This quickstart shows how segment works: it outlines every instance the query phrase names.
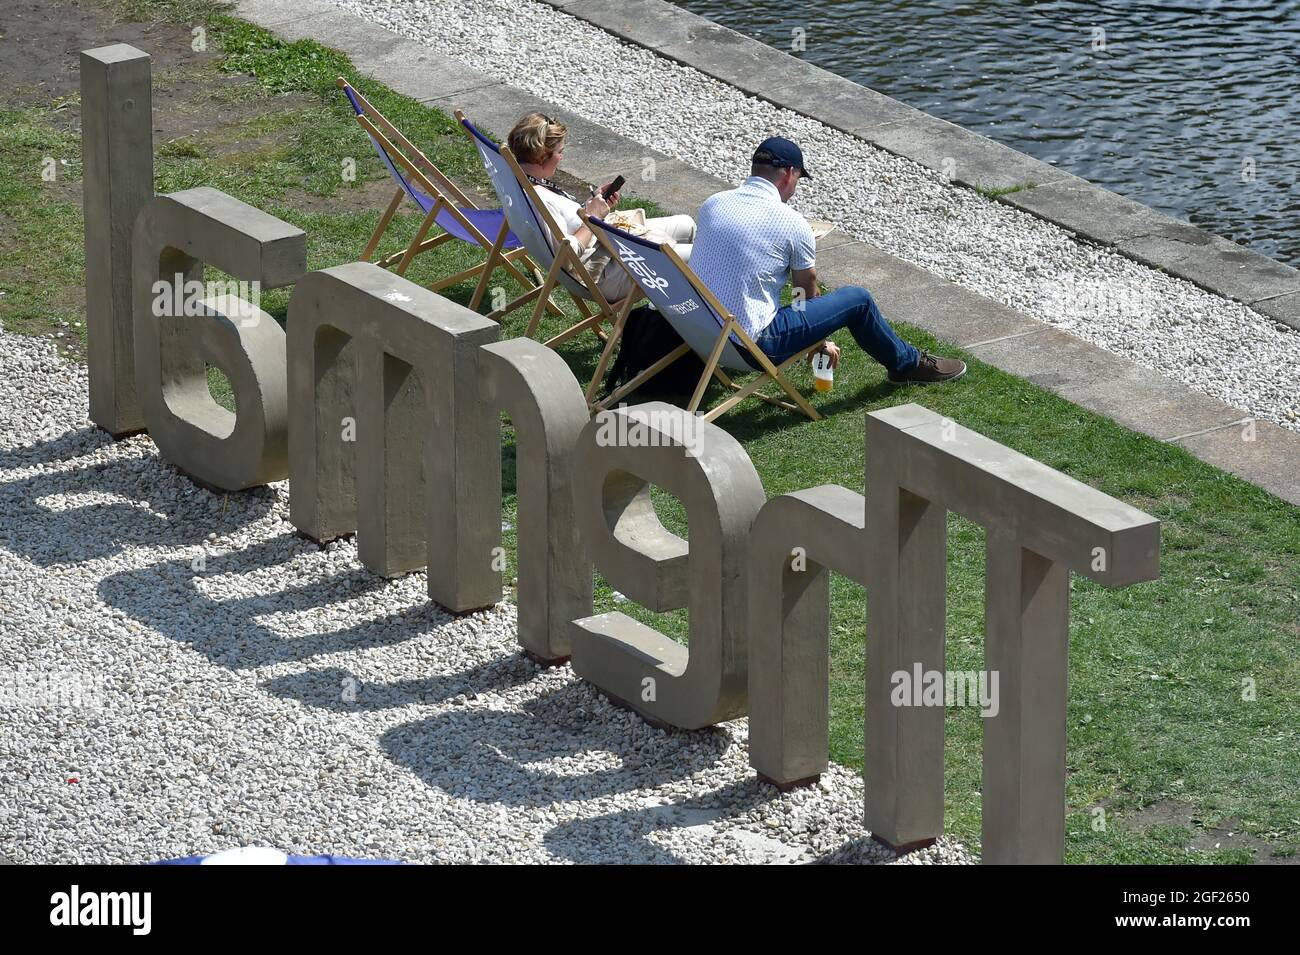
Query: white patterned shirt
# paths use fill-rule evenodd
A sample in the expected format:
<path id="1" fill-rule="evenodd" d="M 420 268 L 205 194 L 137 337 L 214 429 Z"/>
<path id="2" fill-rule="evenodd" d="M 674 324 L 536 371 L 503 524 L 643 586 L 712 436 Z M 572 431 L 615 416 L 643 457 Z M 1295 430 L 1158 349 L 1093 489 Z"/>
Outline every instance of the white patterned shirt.
<path id="1" fill-rule="evenodd" d="M 774 318 L 779 307 L 781 290 L 790 279 L 790 271 L 812 268 L 815 262 L 815 241 L 811 227 L 803 215 L 783 203 L 775 185 L 762 177 L 752 176 L 735 189 L 713 195 L 700 206 L 698 228 L 690 260 L 691 268 L 751 337 L 756 337 Z"/>

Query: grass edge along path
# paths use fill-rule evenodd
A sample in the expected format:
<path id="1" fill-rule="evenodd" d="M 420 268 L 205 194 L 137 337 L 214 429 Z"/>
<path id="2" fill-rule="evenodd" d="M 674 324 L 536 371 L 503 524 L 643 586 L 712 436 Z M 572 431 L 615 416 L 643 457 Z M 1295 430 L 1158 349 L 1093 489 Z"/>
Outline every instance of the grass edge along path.
<path id="1" fill-rule="evenodd" d="M 832 394 L 811 398 L 829 417 L 810 423 L 768 406 L 730 412 L 719 422 L 746 446 L 770 496 L 832 481 L 863 491 L 863 412 L 913 400 L 1161 518 L 1163 525 L 1162 579 L 1113 593 L 1082 579 L 1072 581 L 1067 859 L 1072 862 L 1244 862 L 1273 851 L 1292 856 L 1300 845 L 1300 510 L 1198 460 L 1180 448 L 1147 438 L 970 357 L 967 378 L 950 386 L 900 391 L 841 333 L 845 355 Z M 476 159 L 451 119 L 358 75 L 344 55 L 308 41 L 287 44 L 201 0 L 107 0 L 118 14 L 206 26 L 222 72 L 251 74 L 258 82 L 229 92 L 248 107 L 238 125 L 158 147 L 157 189 L 163 192 L 206 183 L 305 228 L 311 269 L 357 257 L 389 194 L 377 162 L 333 84 L 337 74 L 348 76 L 455 180 L 483 189 L 486 184 Z M 14 305 L 81 280 L 80 209 L 54 209 L 29 182 L 30 157 L 48 146 L 41 137 L 69 136 L 48 122 L 47 109 L 31 109 L 0 143 L 0 161 L 16 223 L 42 222 L 46 241 L 65 263 L 54 273 L 4 254 L 0 264 L 29 290 L 0 303 L 6 327 L 39 333 L 50 324 Z M 841 764 L 862 766 L 864 598 L 862 588 L 836 576 L 832 581 L 831 754 Z M 950 515 L 947 666 L 963 671 L 982 668 L 983 531 Z M 978 847 L 981 728 L 977 709 L 949 708 L 946 723 L 947 831 Z M 657 616 L 625 603 L 599 581 L 597 610 L 620 609 L 685 640 L 685 610 Z M 473 263 L 469 250 L 455 247 L 424 256 L 408 277 L 427 280 Z M 562 349 L 582 381 L 596 362 L 593 337 Z M 668 527 L 685 535 L 687 522 L 676 501 L 660 494 L 656 501 Z M 506 521 L 513 526 L 513 445 L 507 440 L 504 467 Z M 899 332 L 918 345 L 961 354 L 898 320 Z M 262 306 L 283 321 L 287 290 L 266 294 Z M 366 187 L 382 197 L 370 208 L 347 200 Z M 409 237 L 419 217 L 404 210 L 395 234 Z M 357 162 L 356 182 L 346 182 L 338 172 L 346 157 Z M 507 317 L 502 337 L 522 333 L 523 315 Z M 461 285 L 444 293 L 464 304 L 471 289 Z M 222 149 L 233 138 L 255 144 L 248 151 Z M 792 378 L 806 388 L 810 378 L 802 368 Z M 513 530 L 505 542 L 513 562 Z"/>

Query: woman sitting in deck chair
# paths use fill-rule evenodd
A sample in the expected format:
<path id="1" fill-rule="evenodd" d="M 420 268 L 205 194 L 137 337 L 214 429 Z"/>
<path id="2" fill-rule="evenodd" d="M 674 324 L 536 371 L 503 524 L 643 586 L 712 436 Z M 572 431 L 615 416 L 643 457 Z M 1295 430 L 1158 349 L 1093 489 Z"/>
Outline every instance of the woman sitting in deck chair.
<path id="1" fill-rule="evenodd" d="M 553 177 L 563 157 L 567 128 L 563 123 L 539 113 L 532 113 L 519 120 L 509 134 L 508 146 L 558 226 L 579 245 L 581 258 L 606 299 L 613 302 L 623 299 L 633 290 L 631 278 L 623 268 L 612 262 L 591 231 L 580 219 L 579 210 L 601 219 L 609 218 L 629 231 L 660 243 L 669 242 L 682 259 L 688 260 L 696 229 L 695 221 L 687 214 L 645 220 L 642 209 L 611 215 L 620 198 L 618 190 L 605 195 L 611 183 L 606 183 L 583 202 L 554 183 Z"/>

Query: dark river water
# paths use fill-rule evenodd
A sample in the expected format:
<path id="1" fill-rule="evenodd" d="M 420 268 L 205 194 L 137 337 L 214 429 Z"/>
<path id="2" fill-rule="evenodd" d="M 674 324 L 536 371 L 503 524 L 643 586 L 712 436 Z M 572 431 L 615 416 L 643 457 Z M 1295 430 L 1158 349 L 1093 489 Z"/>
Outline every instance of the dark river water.
<path id="1" fill-rule="evenodd" d="M 1108 188 L 1289 263 L 1300 264 L 1300 0 L 1274 2 L 1194 0 L 1182 3 L 1139 0 L 1090 2 L 1002 0 L 968 3 L 928 0 L 677 0 L 679 5 L 949 121 L 954 122 Z M 806 49 L 796 51 L 799 29 Z"/>

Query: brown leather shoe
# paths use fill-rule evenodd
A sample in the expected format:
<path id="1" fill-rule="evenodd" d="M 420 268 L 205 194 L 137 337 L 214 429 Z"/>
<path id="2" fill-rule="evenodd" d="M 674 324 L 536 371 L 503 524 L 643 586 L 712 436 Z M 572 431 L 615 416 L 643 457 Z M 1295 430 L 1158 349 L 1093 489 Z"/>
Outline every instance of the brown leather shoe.
<path id="1" fill-rule="evenodd" d="M 964 362 L 956 359 L 937 357 L 923 350 L 916 366 L 907 372 L 889 375 L 889 381 L 894 384 L 928 384 L 955 380 L 965 374 L 967 367 Z"/>

